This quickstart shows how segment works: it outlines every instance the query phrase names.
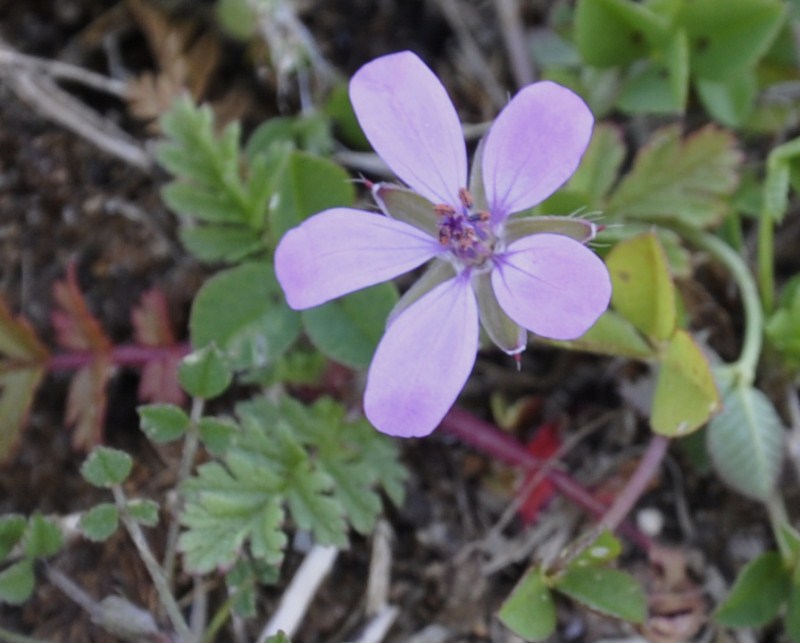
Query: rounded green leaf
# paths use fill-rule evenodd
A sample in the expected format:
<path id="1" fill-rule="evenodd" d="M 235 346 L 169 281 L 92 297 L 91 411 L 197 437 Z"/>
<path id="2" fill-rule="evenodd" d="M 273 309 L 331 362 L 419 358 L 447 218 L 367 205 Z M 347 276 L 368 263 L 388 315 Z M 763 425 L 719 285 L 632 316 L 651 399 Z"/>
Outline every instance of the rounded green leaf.
<path id="1" fill-rule="evenodd" d="M 398 299 L 396 287 L 391 283 L 384 283 L 364 289 L 323 305 L 302 312 L 302 318 L 307 333 L 314 344 L 331 359 L 354 368 L 365 368 L 369 363 L 385 328 L 387 318 Z"/>
<path id="2" fill-rule="evenodd" d="M 26 527 L 27 522 L 24 516 L 16 514 L 10 514 L 8 515 L 0 516 L 0 560 L 5 558 L 22 538 Z"/>
<path id="3" fill-rule="evenodd" d="M 35 513 L 30 518 L 24 538 L 25 543 L 24 547 L 26 555 L 31 558 L 51 556 L 58 552 L 61 548 L 63 544 L 63 535 L 60 529 L 55 522 L 44 517 L 40 513 Z"/>
<path id="4" fill-rule="evenodd" d="M 296 339 L 300 331 L 299 314 L 288 308 L 271 266 L 265 263 L 247 263 L 219 273 L 206 282 L 197 295 L 193 304 L 190 319 L 190 333 L 193 346 L 202 347 L 214 343 L 226 353 L 233 369 L 253 369 L 264 365 L 280 356 Z"/>
<path id="5" fill-rule="evenodd" d="M 700 428 L 721 408 L 720 396 L 708 361 L 689 333 L 679 329 L 674 334 L 664 355 L 657 381 L 651 417 L 651 426 L 656 433 L 672 437 L 686 435 Z"/>
<path id="6" fill-rule="evenodd" d="M 154 404 L 145 406 L 140 406 L 137 410 L 140 416 L 140 425 L 142 430 L 152 442 L 165 443 L 176 440 L 182 436 L 189 426 L 190 422 L 188 415 L 180 408 L 171 404 Z"/>
<path id="7" fill-rule="evenodd" d="M 233 375 L 221 351 L 214 344 L 210 344 L 185 356 L 179 367 L 178 376 L 182 388 L 191 396 L 206 399 L 216 397 L 226 390 L 232 381 Z"/>
<path id="8" fill-rule="evenodd" d="M 577 339 L 566 342 L 554 341 L 547 343 L 566 348 L 588 351 L 603 354 L 645 360 L 656 358 L 656 351 L 642 336 L 629 321 L 614 311 L 609 310 L 605 312 L 585 334 Z"/>
<path id="9" fill-rule="evenodd" d="M 505 626 L 521 637 L 531 641 L 540 641 L 546 639 L 554 631 L 556 624 L 556 613 L 552 595 L 545 581 L 542 571 L 537 568 L 531 568 L 519 582 L 501 607 L 498 617 Z"/>
<path id="10" fill-rule="evenodd" d="M 85 537 L 90 540 L 96 542 L 101 542 L 107 540 L 117 530 L 119 519 L 117 507 L 113 504 L 109 503 L 103 503 L 94 507 L 82 516 L 80 522 L 80 528 Z"/>
<path id="11" fill-rule="evenodd" d="M 101 446 L 94 449 L 81 467 L 81 474 L 90 484 L 100 487 L 110 487 L 122 483 L 130 474 L 133 464 L 133 460 L 127 453 L 107 447 Z"/>
<path id="12" fill-rule="evenodd" d="M 154 501 L 147 499 L 135 499 L 127 502 L 126 509 L 129 515 L 136 521 L 146 526 L 151 527 L 159 523 L 159 505 Z"/>
<path id="13" fill-rule="evenodd" d="M 784 444 L 784 431 L 774 406 L 764 394 L 755 388 L 739 385 L 730 390 L 723 398 L 723 409 L 709 424 L 707 435 L 708 449 L 716 469 L 721 478 L 740 493 L 765 502 L 772 493 L 782 464 Z"/>
<path id="14" fill-rule="evenodd" d="M 643 623 L 647 615 L 647 599 L 643 590 L 633 577 L 615 569 L 599 567 L 584 567 L 582 568 L 570 568 L 555 581 L 554 589 L 598 612 L 633 623 Z"/>
<path id="15" fill-rule="evenodd" d="M 569 568 L 576 568 L 595 567 L 599 565 L 607 564 L 619 557 L 621 550 L 621 542 L 609 531 L 604 529 L 589 546 L 584 548 L 578 556 L 570 562 Z"/>
<path id="16" fill-rule="evenodd" d="M 0 572 L 0 602 L 8 603 L 17 605 L 22 603 L 28 599 L 33 592 L 35 583 L 32 559 L 23 559 Z"/>
<path id="17" fill-rule="evenodd" d="M 730 594 L 718 608 L 714 616 L 717 621 L 729 627 L 758 627 L 766 624 L 774 619 L 789 596 L 791 588 L 790 574 L 778 552 L 771 551 L 763 554 L 746 565 L 735 582 Z"/>
<path id="18" fill-rule="evenodd" d="M 648 232 L 619 242 L 610 252 L 606 261 L 613 283 L 612 304 L 614 308 L 644 334 L 658 340 L 668 339 L 673 333 L 676 325 L 676 310 L 675 289 L 669 270 L 667 258 L 655 233 Z"/>
<path id="19" fill-rule="evenodd" d="M 310 216 L 329 208 L 340 206 L 351 206 L 355 198 L 355 191 L 349 175 L 343 168 L 331 161 L 309 153 L 294 151 L 289 154 L 275 182 L 275 191 L 271 200 L 268 218 L 270 225 L 271 238 L 275 245 L 283 234 Z"/>

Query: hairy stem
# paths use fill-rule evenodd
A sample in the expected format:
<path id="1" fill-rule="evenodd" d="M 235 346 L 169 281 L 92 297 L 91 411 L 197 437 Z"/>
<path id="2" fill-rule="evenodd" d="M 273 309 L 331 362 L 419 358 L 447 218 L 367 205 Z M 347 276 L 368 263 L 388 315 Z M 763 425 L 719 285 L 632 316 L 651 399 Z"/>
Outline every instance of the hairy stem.
<path id="1" fill-rule="evenodd" d="M 114 485 L 111 489 L 122 521 L 136 548 L 152 580 L 160 601 L 171 623 L 179 637 L 179 641 L 188 642 L 192 640 L 192 634 L 171 591 L 163 570 L 157 561 L 140 526 L 130 515 L 127 508 L 127 500 L 121 485 Z"/>
<path id="2" fill-rule="evenodd" d="M 675 230 L 693 245 L 709 253 L 729 270 L 739 289 L 744 310 L 745 328 L 742 348 L 739 359 L 731 366 L 737 379 L 749 387 L 755 381 L 756 370 L 762 347 L 763 317 L 762 307 L 755 281 L 748 267 L 740 255 L 718 238 L 708 233 L 684 225 L 674 225 Z"/>

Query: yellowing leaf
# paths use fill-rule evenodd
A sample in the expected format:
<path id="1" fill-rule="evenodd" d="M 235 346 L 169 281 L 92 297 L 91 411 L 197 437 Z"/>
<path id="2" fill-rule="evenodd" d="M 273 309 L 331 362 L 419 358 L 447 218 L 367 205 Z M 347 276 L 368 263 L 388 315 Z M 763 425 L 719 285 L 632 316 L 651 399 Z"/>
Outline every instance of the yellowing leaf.
<path id="1" fill-rule="evenodd" d="M 43 367 L 0 372 L 0 461 L 5 460 L 12 455 L 25 424 L 29 410 L 34 398 L 35 393 L 45 372 Z"/>
<path id="2" fill-rule="evenodd" d="M 703 426 L 721 407 L 720 397 L 708 361 L 689 333 L 677 329 L 666 351 L 657 380 L 651 419 L 651 424 L 654 431 L 667 436 L 683 436 Z"/>
<path id="3" fill-rule="evenodd" d="M 618 243 L 609 254 L 606 261 L 613 281 L 612 306 L 644 334 L 658 340 L 668 339 L 673 333 L 676 323 L 675 289 L 669 270 L 667 259 L 655 233 L 645 233 Z"/>
<path id="4" fill-rule="evenodd" d="M 2 298 L 0 298 L 0 354 L 7 356 L 16 360 L 33 361 L 42 362 L 48 357 L 48 351 L 39 340 L 28 322 L 22 317 L 15 318 Z"/>

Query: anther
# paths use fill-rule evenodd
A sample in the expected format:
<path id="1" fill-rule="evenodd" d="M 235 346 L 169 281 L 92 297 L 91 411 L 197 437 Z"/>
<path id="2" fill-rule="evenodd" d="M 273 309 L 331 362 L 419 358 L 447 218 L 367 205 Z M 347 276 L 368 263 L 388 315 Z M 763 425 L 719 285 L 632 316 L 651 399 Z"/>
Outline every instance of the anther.
<path id="1" fill-rule="evenodd" d="M 434 205 L 434 211 L 437 216 L 442 217 L 455 214 L 455 209 L 452 205 L 445 204 Z"/>
<path id="2" fill-rule="evenodd" d="M 473 199 L 471 193 L 465 188 L 463 187 L 459 189 L 458 195 L 461 202 L 464 207 L 468 210 L 472 208 L 473 204 Z"/>

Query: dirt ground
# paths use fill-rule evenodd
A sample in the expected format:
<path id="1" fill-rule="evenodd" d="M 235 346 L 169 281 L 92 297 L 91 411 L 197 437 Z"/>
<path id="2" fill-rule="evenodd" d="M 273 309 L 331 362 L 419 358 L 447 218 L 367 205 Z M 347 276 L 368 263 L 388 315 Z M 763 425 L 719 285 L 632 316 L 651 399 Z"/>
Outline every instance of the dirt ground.
<path id="1" fill-rule="evenodd" d="M 0 295 L 52 346 L 53 285 L 73 261 L 89 305 L 114 341 L 131 340 L 130 310 L 142 293 L 154 285 L 164 290 L 178 334 L 185 339 L 189 304 L 210 270 L 185 253 L 176 237 L 177 222 L 157 196 L 168 176 L 158 168 L 143 169 L 111 155 L 48 117 L 38 105 L 23 100 L 13 80 L 17 68 L 0 63 Z M 469 449 L 443 433 L 402 445 L 411 474 L 405 506 L 388 508 L 385 525 L 391 556 L 390 601 L 400 612 L 386 641 L 425 643 L 452 641 L 515 641 L 497 621 L 494 614 L 530 560 L 546 558 L 592 523 L 591 518 L 563 498 L 557 498 L 527 527 L 516 517 L 503 529 L 496 528 L 519 480 L 519 473 Z M 693 640 L 733 640 L 703 624 L 710 605 L 719 600 L 743 562 L 772 545 L 765 514 L 759 507 L 725 490 L 712 475 L 690 463 L 693 450 L 676 448 L 632 517 L 637 527 L 670 548 L 671 558 L 660 567 L 627 542 L 622 565 L 674 601 L 662 609 L 666 625 L 678 630 L 679 619 L 697 619 Z M 630 364 L 533 347 L 526 355 L 522 377 L 516 378 L 512 365 L 495 354 L 482 355 L 462 403 L 484 415 L 490 391 L 525 402 L 527 410 L 511 429 L 525 440 L 541 422 L 561 420 L 564 435 L 581 436 L 562 458 L 561 466 L 588 488 L 610 497 L 639 460 L 648 433 L 644 423 L 620 395 L 618 383 L 632 377 Z M 324 58 L 345 77 L 377 54 L 410 47 L 434 63 L 467 123 L 491 118 L 494 106 L 464 61 L 459 38 L 437 1 L 304 0 L 296 3 Z M 118 79 L 156 69 L 156 62 L 139 22 L 126 3 L 95 0 L 1 0 L 0 39 L 17 52 L 69 62 Z M 68 517 L 106 498 L 83 482 L 78 472 L 83 455 L 74 451 L 63 419 L 68 374 L 53 374 L 41 386 L 17 456 L 0 467 L 0 511 Z M 218 34 L 221 58 L 205 97 L 225 105 L 249 127 L 267 117 L 296 109 L 298 97 L 292 90 L 280 97 L 276 76 L 261 72 L 243 46 L 215 32 L 211 2 L 155 0 L 150 4 L 170 20 L 187 21 Z M 296 640 L 311 643 L 356 640 L 365 622 L 366 579 L 374 562 L 372 541 L 355 536 L 317 596 Z M 122 530 L 103 545 L 77 539 L 50 563 L 97 599 L 117 593 L 154 612 L 158 603 L 148 576 Z M 129 492 L 162 501 L 176 476 L 180 454 L 171 448 L 154 448 L 138 431 L 136 411 L 137 371 L 122 369 L 110 381 L 106 443 L 133 453 L 137 463 Z M 0 625 L 48 641 L 101 642 L 117 640 L 95 625 L 78 605 L 43 577 L 32 600 L 19 609 L 0 605 Z M 560 602 L 558 641 L 636 640 L 634 629 Z M 120 99 L 67 82 L 62 86 L 144 147 L 152 144 L 152 131 Z M 501 85 L 510 88 L 511 75 L 490 2 L 475 1 L 463 17 L 474 25 L 478 43 Z M 257 603 L 261 617 L 248 628 L 253 637 L 276 605 L 303 556 L 301 548 L 288 554 L 279 586 L 263 590 Z M 523 17 L 529 27 L 541 22 L 547 2 L 527 2 Z M 721 309 L 724 342 L 736 346 L 736 321 Z M 158 529 L 148 531 L 155 549 L 163 548 L 164 534 Z M 782 640 L 778 631 L 740 640 Z M 674 572 L 667 583 L 664 567 Z M 211 600 L 223 599 L 218 588 Z"/>

